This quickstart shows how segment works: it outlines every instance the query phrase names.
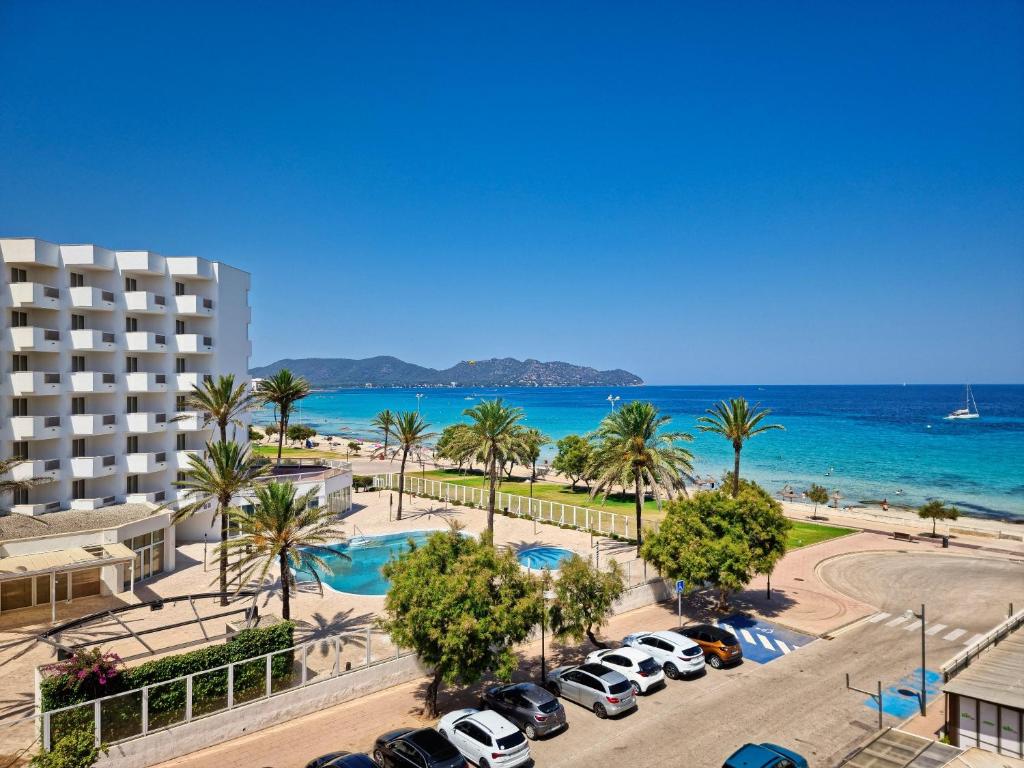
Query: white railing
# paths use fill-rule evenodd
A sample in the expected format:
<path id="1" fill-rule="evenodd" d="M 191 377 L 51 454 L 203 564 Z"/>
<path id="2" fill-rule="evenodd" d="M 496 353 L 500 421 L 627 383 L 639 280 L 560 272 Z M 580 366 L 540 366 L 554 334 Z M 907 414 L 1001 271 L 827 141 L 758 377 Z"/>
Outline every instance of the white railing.
<path id="1" fill-rule="evenodd" d="M 965 668 L 987 648 L 998 643 L 1006 637 L 1024 625 L 1024 610 L 1014 613 L 963 651 L 942 665 L 941 670 L 943 681 L 947 682 Z"/>
<path id="2" fill-rule="evenodd" d="M 78 704 L 42 712 L 34 716 L 43 749 L 48 750 L 68 731 L 83 729 L 91 731 L 96 745 L 110 745 L 146 736 L 156 730 L 188 723 L 203 717 L 234 709 L 302 687 L 312 685 L 411 654 L 394 646 L 387 634 L 368 628 L 363 632 L 312 639 L 288 648 Z"/>
<path id="3" fill-rule="evenodd" d="M 610 511 L 573 505 L 498 491 L 495 495 L 495 510 L 507 514 L 603 535 L 614 535 L 629 539 L 635 539 L 635 523 L 631 517 Z M 405 477 L 405 492 L 440 500 L 453 504 L 486 508 L 489 500 L 489 490 L 408 474 Z M 374 487 L 392 490 L 397 490 L 399 475 L 395 473 L 374 476 Z M 644 521 L 644 528 L 657 529 L 657 521 Z"/>

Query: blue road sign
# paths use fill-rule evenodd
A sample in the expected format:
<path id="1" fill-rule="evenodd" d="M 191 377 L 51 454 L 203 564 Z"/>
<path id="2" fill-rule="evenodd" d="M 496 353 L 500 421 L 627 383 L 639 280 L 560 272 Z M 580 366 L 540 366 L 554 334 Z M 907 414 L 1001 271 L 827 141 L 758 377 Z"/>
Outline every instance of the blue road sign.
<path id="1" fill-rule="evenodd" d="M 683 594 L 685 591 L 685 580 L 677 580 L 676 585 L 676 590 L 677 594 Z"/>
<path id="2" fill-rule="evenodd" d="M 718 625 L 730 632 L 739 640 L 745 660 L 763 664 L 789 654 L 806 645 L 816 638 L 775 625 L 770 622 L 755 619 L 750 617 L 737 614 L 719 621 Z"/>

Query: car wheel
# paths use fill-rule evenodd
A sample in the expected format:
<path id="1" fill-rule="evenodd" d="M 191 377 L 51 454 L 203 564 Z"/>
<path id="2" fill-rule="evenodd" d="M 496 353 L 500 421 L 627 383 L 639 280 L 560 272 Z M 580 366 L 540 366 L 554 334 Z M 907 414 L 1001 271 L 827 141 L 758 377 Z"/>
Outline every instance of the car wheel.
<path id="1" fill-rule="evenodd" d="M 631 681 L 631 685 L 635 696 L 641 696 L 642 692 L 639 685 L 636 681 Z"/>
<path id="2" fill-rule="evenodd" d="M 439 733 L 443 738 L 447 739 L 448 737 L 446 730 L 440 728 Z"/>
<path id="3" fill-rule="evenodd" d="M 487 708 L 487 704 L 484 698 L 481 697 L 478 702 L 478 709 L 483 710 Z"/>
<path id="4" fill-rule="evenodd" d="M 594 703 L 594 712 L 596 716 L 600 719 L 606 719 L 608 715 L 607 711 L 603 704 L 599 703 Z"/>
<path id="5" fill-rule="evenodd" d="M 667 677 L 672 680 L 677 680 L 679 677 L 679 673 L 677 668 L 673 663 L 668 663 L 664 665 L 664 672 Z"/>
<path id="6" fill-rule="evenodd" d="M 482 758 L 479 762 L 478 764 L 478 768 L 489 768 L 489 764 L 488 764 L 487 760 Z"/>
<path id="7" fill-rule="evenodd" d="M 717 670 L 722 668 L 722 662 L 720 658 L 715 654 L 711 654 L 707 660 L 708 664 L 713 668 Z"/>
<path id="8" fill-rule="evenodd" d="M 546 686 L 547 690 L 555 697 L 560 697 L 560 690 L 558 685 L 553 682 L 549 682 Z"/>
<path id="9" fill-rule="evenodd" d="M 530 740 L 535 740 L 537 737 L 537 733 L 535 727 L 531 724 L 527 724 L 524 729 L 524 733 L 526 737 Z"/>
<path id="10" fill-rule="evenodd" d="M 373 759 L 376 764 L 380 766 L 384 765 L 383 753 L 379 749 L 375 749 L 373 753 Z"/>

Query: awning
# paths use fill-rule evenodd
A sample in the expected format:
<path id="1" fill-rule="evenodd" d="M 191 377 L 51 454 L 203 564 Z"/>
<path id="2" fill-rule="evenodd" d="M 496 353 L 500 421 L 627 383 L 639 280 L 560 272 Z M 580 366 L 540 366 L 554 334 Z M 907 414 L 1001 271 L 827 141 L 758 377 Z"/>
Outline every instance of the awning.
<path id="1" fill-rule="evenodd" d="M 83 547 L 77 547 L 40 553 L 13 556 L 0 559 L 0 581 L 58 572 L 62 572 L 114 565 L 134 561 L 135 553 L 121 542 Z"/>

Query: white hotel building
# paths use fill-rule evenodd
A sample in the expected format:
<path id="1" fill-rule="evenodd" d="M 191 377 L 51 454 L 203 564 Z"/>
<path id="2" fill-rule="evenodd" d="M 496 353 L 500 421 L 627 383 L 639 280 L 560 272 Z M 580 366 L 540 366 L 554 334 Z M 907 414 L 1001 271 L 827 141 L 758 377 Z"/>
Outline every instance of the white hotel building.
<path id="1" fill-rule="evenodd" d="M 29 489 L 0 497 L 0 612 L 89 596 L 125 592 L 137 581 L 174 567 L 176 533 L 169 511 L 154 511 L 177 498 L 174 483 L 192 451 L 201 451 L 213 430 L 204 427 L 201 414 L 186 412 L 183 398 L 206 377 L 233 373 L 239 382 L 248 379 L 250 274 L 224 264 L 193 257 L 166 257 L 147 251 L 114 251 L 91 245 L 58 245 L 35 239 L 0 238 L 0 310 L 4 319 L 0 348 L 0 457 L 19 457 L 25 460 L 12 471 L 15 478 L 42 478 Z M 196 539 L 209 530 L 210 519 L 178 528 L 179 537 Z"/>

